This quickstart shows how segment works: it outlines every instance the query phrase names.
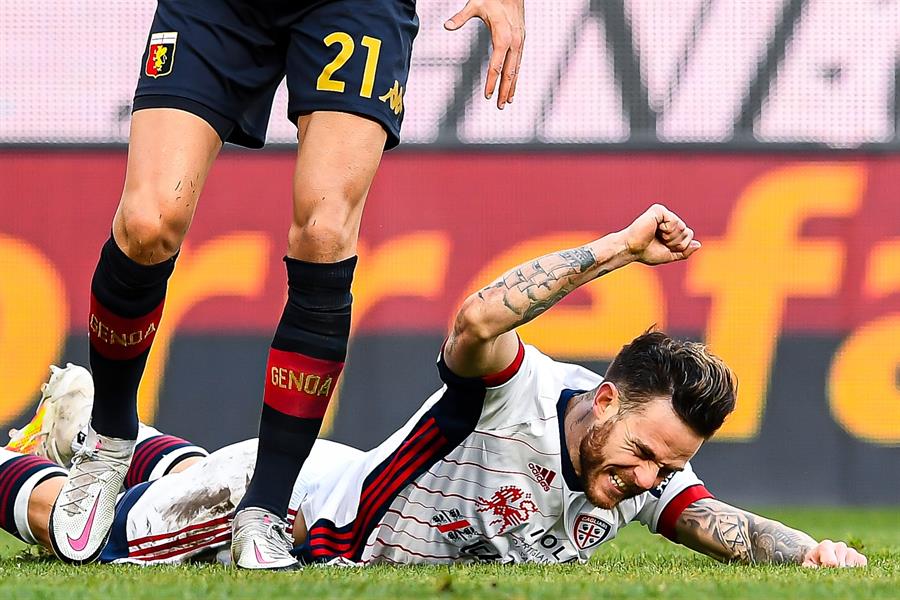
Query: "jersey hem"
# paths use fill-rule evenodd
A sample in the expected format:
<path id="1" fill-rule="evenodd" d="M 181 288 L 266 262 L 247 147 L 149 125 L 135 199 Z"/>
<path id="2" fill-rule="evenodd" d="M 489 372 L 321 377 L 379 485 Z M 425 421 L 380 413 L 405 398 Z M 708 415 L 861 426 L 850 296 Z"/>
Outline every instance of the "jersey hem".
<path id="1" fill-rule="evenodd" d="M 212 101 L 187 94 L 183 91 L 154 90 L 143 93 L 137 93 L 134 98 L 132 112 L 154 108 L 171 108 L 181 110 L 197 116 L 207 122 L 216 132 L 222 141 L 254 149 L 262 148 L 265 143 L 265 131 L 261 137 L 249 132 L 233 119 L 227 116 L 227 110 L 217 106 Z"/>
<path id="2" fill-rule="evenodd" d="M 301 115 L 317 111 L 339 112 L 358 116 L 375 121 L 383 127 L 387 134 L 384 150 L 391 150 L 400 144 L 400 126 L 381 111 L 358 106 L 349 107 L 338 102 L 329 102 L 317 99 L 312 101 L 289 105 L 287 118 L 296 126 Z"/>

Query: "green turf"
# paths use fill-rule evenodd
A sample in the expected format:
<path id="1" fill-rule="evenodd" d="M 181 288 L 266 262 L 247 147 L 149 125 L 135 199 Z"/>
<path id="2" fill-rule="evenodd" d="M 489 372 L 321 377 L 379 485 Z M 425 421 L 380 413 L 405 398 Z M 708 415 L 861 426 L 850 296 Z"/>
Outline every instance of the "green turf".
<path id="1" fill-rule="evenodd" d="M 471 566 L 349 569 L 310 568 L 296 573 L 246 573 L 214 566 L 166 567 L 98 566 L 73 568 L 29 552 L 8 537 L 0 538 L 0 598 L 23 600 L 31 598 L 198 598 L 251 598 L 255 600 L 323 598 L 392 598 L 407 599 L 440 598 L 573 600 L 577 598 L 794 598 L 837 599 L 900 598 L 900 507 L 887 509 L 804 509 L 759 511 L 807 531 L 815 537 L 847 540 L 870 557 L 867 570 L 811 570 L 794 567 L 749 567 L 719 564 L 652 535 L 638 525 L 629 526 L 617 540 L 603 545 L 589 565 L 539 566 L 475 565 Z"/>

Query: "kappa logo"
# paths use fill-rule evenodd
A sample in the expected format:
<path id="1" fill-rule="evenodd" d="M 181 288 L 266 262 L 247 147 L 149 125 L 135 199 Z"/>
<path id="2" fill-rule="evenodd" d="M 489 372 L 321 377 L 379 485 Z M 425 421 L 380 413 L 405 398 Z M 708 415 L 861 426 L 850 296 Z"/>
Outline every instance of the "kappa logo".
<path id="1" fill-rule="evenodd" d="M 549 491 L 551 489 L 551 485 L 556 476 L 556 472 L 550 469 L 537 464 L 529 462 L 529 467 L 536 480 L 545 492 Z"/>
<path id="2" fill-rule="evenodd" d="M 161 33 L 153 33 L 150 38 L 147 61 L 145 65 L 145 71 L 146 75 L 156 78 L 168 75 L 172 72 L 178 32 L 163 32 Z"/>
<path id="3" fill-rule="evenodd" d="M 523 492 L 521 488 L 512 485 L 502 487 L 493 494 L 489 500 L 479 496 L 476 501 L 477 512 L 484 512 L 491 511 L 493 515 L 500 518 L 491 521 L 490 525 L 501 523 L 498 533 L 502 534 L 510 527 L 518 526 L 526 522 L 532 514 L 538 511 L 536 504 L 531 499 L 531 494 Z"/>
<path id="4" fill-rule="evenodd" d="M 580 550 L 584 550 L 588 549 L 602 542 L 607 536 L 611 530 L 611 525 L 605 521 L 593 515 L 587 514 L 579 514 L 574 523 L 574 533 L 575 541 Z"/>
<path id="5" fill-rule="evenodd" d="M 400 86 L 399 81 L 395 80 L 393 87 L 387 91 L 384 95 L 378 97 L 380 100 L 388 104 L 395 114 L 398 115 L 403 111 L 403 98 L 404 90 L 402 86 Z"/>

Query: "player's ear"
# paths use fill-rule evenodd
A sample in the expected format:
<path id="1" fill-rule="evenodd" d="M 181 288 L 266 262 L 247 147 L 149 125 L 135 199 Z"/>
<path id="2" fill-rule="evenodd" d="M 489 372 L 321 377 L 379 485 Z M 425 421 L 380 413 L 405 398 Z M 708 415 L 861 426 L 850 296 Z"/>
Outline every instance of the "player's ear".
<path id="1" fill-rule="evenodd" d="M 605 381 L 595 390 L 593 405 L 593 411 L 598 418 L 603 420 L 618 413 L 619 407 L 619 392 L 615 384 Z"/>

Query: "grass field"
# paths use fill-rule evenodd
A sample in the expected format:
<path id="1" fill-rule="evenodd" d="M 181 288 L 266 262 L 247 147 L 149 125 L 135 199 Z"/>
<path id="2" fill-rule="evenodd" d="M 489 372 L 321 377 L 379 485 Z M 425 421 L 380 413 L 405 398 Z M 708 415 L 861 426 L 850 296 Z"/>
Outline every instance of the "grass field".
<path id="1" fill-rule="evenodd" d="M 578 598 L 797 598 L 834 599 L 900 598 L 900 507 L 887 509 L 819 509 L 763 510 L 759 511 L 810 532 L 815 537 L 847 540 L 869 556 L 869 567 L 864 570 L 810 570 L 792 567 L 749 567 L 719 564 L 652 535 L 638 525 L 629 527 L 614 541 L 603 545 L 589 565 L 539 566 L 475 565 L 471 566 L 349 569 L 310 568 L 294 573 L 242 573 L 215 565 L 179 567 L 92 566 L 80 569 L 67 566 L 28 550 L 8 536 L 0 538 L 0 598 L 23 600 L 34 598 L 84 598 L 88 589 L 90 598 L 181 598 L 185 599 L 244 598 L 267 600 L 278 598 L 397 598 L 402 599 L 445 598 L 572 600 Z"/>

